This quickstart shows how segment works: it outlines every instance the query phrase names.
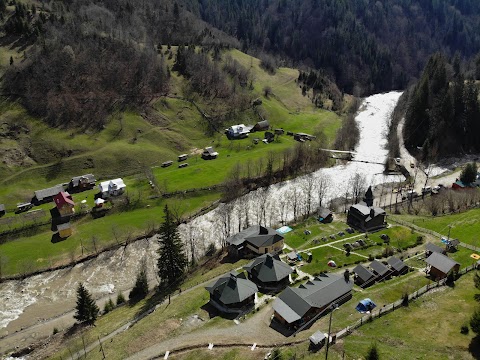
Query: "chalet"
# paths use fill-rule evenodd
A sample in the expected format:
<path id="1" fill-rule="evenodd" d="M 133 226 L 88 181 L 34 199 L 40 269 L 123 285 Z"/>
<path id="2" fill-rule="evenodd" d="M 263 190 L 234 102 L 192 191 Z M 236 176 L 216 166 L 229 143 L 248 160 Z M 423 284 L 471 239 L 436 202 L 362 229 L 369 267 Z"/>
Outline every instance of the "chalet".
<path id="1" fill-rule="evenodd" d="M 124 182 L 121 178 L 117 178 L 112 180 L 101 182 L 99 186 L 100 191 L 101 195 L 102 198 L 112 196 L 118 196 L 124 193 L 126 186 Z"/>
<path id="2" fill-rule="evenodd" d="M 380 262 L 376 260 L 373 260 L 369 267 L 371 267 L 370 268 L 376 276 L 377 277 L 377 281 L 380 281 L 384 279 L 389 277 L 391 275 L 391 271 L 387 266 Z"/>
<path id="3" fill-rule="evenodd" d="M 0 217 L 4 216 L 6 213 L 6 209 L 4 204 L 0 204 Z"/>
<path id="4" fill-rule="evenodd" d="M 72 235 L 72 230 L 70 222 L 66 222 L 68 223 L 58 224 L 57 227 L 59 237 L 64 239 Z"/>
<path id="5" fill-rule="evenodd" d="M 324 207 L 319 207 L 318 212 L 318 221 L 322 222 L 323 223 L 329 223 L 333 221 L 333 216 L 332 212 L 328 209 Z"/>
<path id="6" fill-rule="evenodd" d="M 347 223 L 352 227 L 364 232 L 372 232 L 386 227 L 386 212 L 381 208 L 373 206 L 373 193 L 371 187 L 369 187 L 362 201 L 350 207 L 347 217 Z"/>
<path id="7" fill-rule="evenodd" d="M 297 287 L 287 287 L 277 298 L 273 303 L 274 317 L 278 322 L 290 328 L 298 328 L 319 314 L 327 310 L 331 304 L 335 303 L 340 305 L 352 298 L 352 293 L 353 282 L 340 275 L 332 274 L 323 274 L 316 277 L 311 281 Z"/>
<path id="8" fill-rule="evenodd" d="M 219 154 L 212 148 L 214 147 L 206 147 L 201 155 L 202 159 L 207 160 L 216 159 Z"/>
<path id="9" fill-rule="evenodd" d="M 59 193 L 64 191 L 64 190 L 63 186 L 59 184 L 53 187 L 45 189 L 35 191 L 34 194 L 34 198 L 32 199 L 32 203 L 38 205 L 38 204 L 47 203 L 52 201 L 54 196 L 55 196 Z"/>
<path id="10" fill-rule="evenodd" d="M 77 176 L 72 178 L 69 183 L 67 189 L 70 193 L 79 192 L 86 190 L 93 189 L 95 186 L 96 180 L 93 174 L 84 174 L 86 175 Z"/>
<path id="11" fill-rule="evenodd" d="M 258 257 L 250 263 L 243 267 L 248 272 L 248 278 L 256 284 L 263 293 L 272 292 L 277 292 L 286 287 L 290 282 L 290 275 L 293 271 L 291 267 L 282 261 L 277 257 L 275 257 L 270 254 L 265 254 Z"/>
<path id="12" fill-rule="evenodd" d="M 235 257 L 239 257 L 244 255 L 255 254 L 259 255 L 269 253 L 278 253 L 283 249 L 284 241 L 284 237 L 276 232 L 274 229 L 258 225 L 254 225 L 230 237 L 226 240 L 228 247 L 229 254 Z"/>
<path id="13" fill-rule="evenodd" d="M 269 130 L 270 126 L 268 120 L 262 120 L 264 121 L 257 122 L 251 130 L 251 132 L 262 131 L 264 131 Z"/>
<path id="14" fill-rule="evenodd" d="M 210 293 L 210 304 L 222 312 L 227 313 L 240 313 L 254 306 L 256 293 L 258 292 L 257 286 L 250 280 L 240 277 L 238 273 L 233 271 L 216 280 L 204 288 Z"/>
<path id="15" fill-rule="evenodd" d="M 372 285 L 375 282 L 376 276 L 375 274 L 366 268 L 362 265 L 359 264 L 352 270 L 355 275 L 354 280 L 355 284 L 364 287 Z"/>
<path id="16" fill-rule="evenodd" d="M 225 133 L 227 137 L 229 140 L 246 138 L 250 132 L 252 128 L 252 126 L 247 126 L 243 124 L 238 124 L 240 125 L 234 125 L 227 129 L 226 129 Z"/>
<path id="17" fill-rule="evenodd" d="M 62 191 L 54 197 L 54 201 L 59 212 L 60 216 L 69 216 L 74 214 L 75 213 L 75 209 L 74 208 L 75 204 L 70 194 Z"/>
<path id="18" fill-rule="evenodd" d="M 427 243 L 425 246 L 425 255 L 426 257 L 430 256 L 434 252 L 442 254 L 446 254 L 446 250 L 445 249 L 441 247 L 431 243 Z"/>
<path id="19" fill-rule="evenodd" d="M 427 270 L 431 277 L 436 280 L 444 278 L 452 271 L 454 272 L 458 272 L 460 267 L 459 263 L 438 252 L 434 252 L 425 260 L 429 266 Z"/>
<path id="20" fill-rule="evenodd" d="M 408 265 L 407 265 L 401 260 L 395 257 L 392 257 L 387 260 L 388 265 L 389 265 L 392 272 L 395 276 L 401 275 L 407 273 L 409 269 Z"/>

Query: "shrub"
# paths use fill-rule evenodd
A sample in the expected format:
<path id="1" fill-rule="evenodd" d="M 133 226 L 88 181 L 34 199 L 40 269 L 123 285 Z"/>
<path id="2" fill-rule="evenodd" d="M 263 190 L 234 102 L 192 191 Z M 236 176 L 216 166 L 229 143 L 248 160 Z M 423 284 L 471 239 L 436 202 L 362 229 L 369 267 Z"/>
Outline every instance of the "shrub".
<path id="1" fill-rule="evenodd" d="M 402 298 L 402 306 L 407 307 L 408 307 L 409 303 L 409 298 L 408 293 L 405 293 Z"/>
<path id="2" fill-rule="evenodd" d="M 423 242 L 423 236 L 418 236 L 416 240 L 416 244 L 419 245 L 421 245 Z"/>
<path id="3" fill-rule="evenodd" d="M 371 254 L 368 255 L 368 260 L 371 261 L 375 260 L 374 259 L 374 256 Z"/>
<path id="4" fill-rule="evenodd" d="M 467 324 L 465 324 L 461 326 L 460 333 L 466 335 L 469 333 L 469 328 Z"/>
<path id="5" fill-rule="evenodd" d="M 57 334 L 59 331 L 57 327 L 54 327 L 53 330 L 53 335 Z M 468 326 L 467 328 L 467 334 L 468 332 Z"/>
<path id="6" fill-rule="evenodd" d="M 117 307 L 118 306 L 125 303 L 126 301 L 124 296 L 122 292 L 119 292 L 117 296 L 116 303 Z"/>
<path id="7" fill-rule="evenodd" d="M 109 301 L 105 303 L 103 313 L 106 314 L 111 311 L 115 308 L 115 306 L 111 298 L 108 300 Z"/>

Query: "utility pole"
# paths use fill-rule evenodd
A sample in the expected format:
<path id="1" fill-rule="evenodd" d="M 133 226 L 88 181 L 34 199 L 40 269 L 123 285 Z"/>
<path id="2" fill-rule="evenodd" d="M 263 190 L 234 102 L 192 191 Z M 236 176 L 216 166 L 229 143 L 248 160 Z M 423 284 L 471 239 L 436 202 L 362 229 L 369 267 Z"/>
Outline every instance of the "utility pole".
<path id="1" fill-rule="evenodd" d="M 328 335 L 327 338 L 326 352 L 325 359 L 326 360 L 328 359 L 328 355 L 330 340 L 331 327 L 332 319 L 333 312 L 338 309 L 338 304 L 332 304 L 330 308 L 331 309 L 329 321 Z"/>
<path id="2" fill-rule="evenodd" d="M 448 234 L 447 240 L 448 242 L 450 238 L 450 234 L 452 226 L 450 223 L 448 226 L 449 229 Z"/>

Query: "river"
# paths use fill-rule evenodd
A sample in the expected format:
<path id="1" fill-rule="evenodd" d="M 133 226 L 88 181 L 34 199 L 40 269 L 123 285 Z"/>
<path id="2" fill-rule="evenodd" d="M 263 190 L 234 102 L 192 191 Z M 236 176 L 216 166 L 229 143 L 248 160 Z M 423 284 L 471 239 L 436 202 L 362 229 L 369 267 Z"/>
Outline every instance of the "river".
<path id="1" fill-rule="evenodd" d="M 101 303 L 110 297 L 115 298 L 118 291 L 123 291 L 125 295 L 133 285 L 141 260 L 146 259 L 149 270 L 150 285 L 158 282 L 155 273 L 157 242 L 153 239 L 142 240 L 120 249 L 103 253 L 96 258 L 68 269 L 49 272 L 28 278 L 22 281 L 8 281 L 0 284 L 0 354 L 16 345 L 25 346 L 42 336 L 50 334 L 54 327 L 61 329 L 73 325 L 72 311 L 75 305 L 75 294 L 76 284 L 81 281 Z M 325 205 L 332 199 L 342 197 L 350 190 L 349 180 L 358 173 L 366 179 L 364 185 L 375 185 L 390 181 L 399 181 L 399 176 L 383 176 L 384 165 L 359 162 L 349 162 L 345 164 L 320 170 L 308 176 L 270 186 L 268 191 L 260 189 L 249 194 L 226 207 L 222 204 L 216 209 L 195 219 L 191 223 L 180 226 L 180 231 L 185 241 L 194 240 L 197 244 L 196 251 L 202 253 L 211 242 L 218 245 L 225 236 L 233 233 L 246 222 L 245 216 L 249 217 L 249 223 L 253 223 L 263 216 L 263 222 L 271 226 L 276 226 L 293 218 L 292 195 L 308 183 L 316 183 L 321 179 L 328 179 L 328 191 L 322 200 Z M 386 136 L 390 116 L 402 92 L 390 92 L 367 97 L 363 102 L 356 118 L 360 131 L 360 137 L 354 160 L 383 163 L 387 157 Z M 306 209 L 302 206 L 297 209 L 297 215 Z M 227 216 L 229 227 L 224 226 Z M 297 193 L 300 199 L 302 193 Z"/>

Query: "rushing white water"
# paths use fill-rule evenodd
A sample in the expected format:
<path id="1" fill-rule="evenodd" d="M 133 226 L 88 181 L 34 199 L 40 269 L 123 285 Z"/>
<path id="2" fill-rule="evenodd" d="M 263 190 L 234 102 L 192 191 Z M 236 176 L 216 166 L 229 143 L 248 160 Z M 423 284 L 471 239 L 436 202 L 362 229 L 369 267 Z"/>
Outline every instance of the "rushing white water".
<path id="1" fill-rule="evenodd" d="M 73 309 L 75 302 L 75 290 L 78 282 L 83 282 L 96 298 L 113 295 L 119 290 L 124 291 L 132 287 L 141 260 L 146 257 L 152 285 L 156 280 L 154 274 L 157 244 L 154 240 L 149 241 L 145 240 L 130 245 L 126 248 L 103 253 L 97 258 L 71 268 L 42 274 L 20 281 L 8 281 L 0 284 L 0 337 L 20 328 L 30 326 Z M 398 177 L 385 177 L 383 173 L 384 165 L 359 162 L 350 162 L 345 165 L 320 170 L 309 176 L 271 186 L 267 191 L 260 189 L 251 193 L 229 205 L 223 205 L 183 226 L 179 229 L 190 251 L 190 240 L 196 240 L 196 252 L 202 252 L 208 244 L 220 242 L 227 234 L 237 232 L 239 226 L 238 219 L 248 214 L 250 224 L 258 223 L 261 216 L 268 225 L 274 226 L 293 218 L 292 193 L 297 192 L 302 203 L 306 202 L 301 193 L 308 178 L 316 182 L 320 179 L 328 179 L 329 187 L 323 203 L 327 204 L 332 199 L 343 196 L 349 189 L 349 180 L 358 173 L 365 177 L 365 185 L 374 185 L 388 181 L 397 181 Z M 387 130 L 390 114 L 398 100 L 400 91 L 370 96 L 364 100 L 360 111 L 356 118 L 360 129 L 360 139 L 356 151 L 355 159 L 383 163 L 387 155 L 385 134 Z M 304 206 L 299 206 L 299 212 L 305 210 Z M 230 223 L 227 230 L 225 223 Z"/>
<path id="2" fill-rule="evenodd" d="M 248 211 L 249 225 L 260 222 L 272 226 L 277 226 L 283 222 L 292 220 L 294 216 L 294 197 L 301 199 L 301 204 L 297 204 L 297 216 L 305 210 L 305 195 L 309 182 L 313 184 L 313 195 L 318 182 L 322 179 L 328 181 L 328 191 L 321 204 L 328 204 L 330 200 L 342 197 L 351 190 L 350 180 L 357 174 L 364 180 L 363 186 L 376 185 L 381 183 L 397 181 L 405 178 L 395 175 L 387 176 L 383 175 L 385 161 L 388 154 L 386 137 L 391 114 L 402 92 L 389 92 L 368 97 L 363 102 L 356 119 L 360 132 L 360 139 L 355 151 L 354 160 L 361 161 L 368 161 L 369 163 L 352 161 L 346 164 L 319 170 L 313 174 L 270 186 L 268 190 L 262 189 L 249 193 L 246 198 L 237 200 L 234 204 L 222 205 L 215 210 L 193 220 L 191 224 L 180 226 L 184 238 L 194 238 L 202 245 L 212 243 L 217 244 L 228 235 L 234 233 L 247 222 L 246 217 Z M 312 208 L 319 204 L 314 194 L 312 202 Z M 229 229 L 224 228 L 226 220 L 230 225 Z"/>

